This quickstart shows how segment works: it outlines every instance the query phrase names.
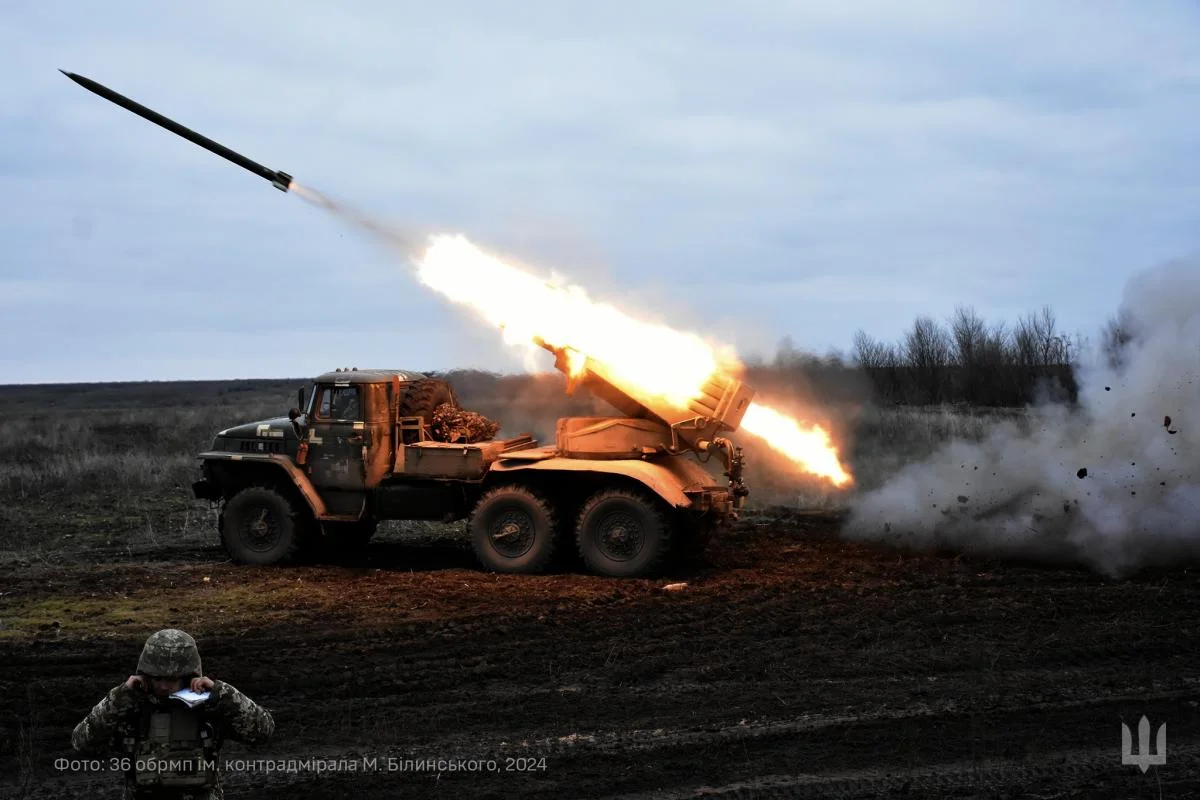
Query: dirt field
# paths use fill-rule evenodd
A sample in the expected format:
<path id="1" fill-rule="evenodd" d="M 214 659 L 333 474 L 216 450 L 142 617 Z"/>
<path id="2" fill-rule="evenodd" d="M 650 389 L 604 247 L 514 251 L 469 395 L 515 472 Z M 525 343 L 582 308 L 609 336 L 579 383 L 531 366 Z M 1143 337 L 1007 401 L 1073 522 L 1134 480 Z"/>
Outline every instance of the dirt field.
<path id="1" fill-rule="evenodd" d="M 275 712 L 277 736 L 253 753 L 230 744 L 225 758 L 307 763 L 294 773 L 235 767 L 226 775 L 230 798 L 539 797 L 1200 797 L 1200 574 L 1193 566 L 1111 581 L 1079 569 L 996 562 L 947 554 L 916 555 L 838 540 L 838 517 L 760 509 L 714 543 L 705 557 L 658 581 L 611 581 L 565 571 L 537 578 L 482 574 L 453 528 L 388 525 L 358 562 L 259 569 L 233 566 L 218 545 L 212 508 L 189 498 L 198 453 L 223 426 L 285 413 L 301 381 L 246 381 L 0 388 L 0 798 L 116 798 L 120 776 L 55 766 L 70 756 L 69 732 L 106 691 L 130 673 L 146 635 L 165 626 L 183 627 L 198 637 L 207 673 L 235 684 Z M 854 422 L 854 471 L 863 487 L 947 437 L 977 434 L 982 418 L 972 410 L 871 411 Z M 465 404 L 527 431 L 563 414 L 588 412 L 580 399 L 565 402 L 560 384 L 476 377 L 457 382 Z M 1135 730 L 1142 715 L 1168 729 L 1168 762 L 1145 773 L 1120 763 L 1121 722 Z M 753 450 L 748 475 L 756 505 L 808 497 Z M 408 761 L 495 761 L 497 771 L 387 769 Z"/>
<path id="2" fill-rule="evenodd" d="M 145 635 L 169 623 L 198 636 L 207 672 L 239 687 L 275 712 L 277 737 L 254 752 L 230 744 L 226 759 L 355 760 L 357 771 L 233 769 L 226 777 L 228 797 L 304 798 L 463 797 L 1200 797 L 1200 575 L 1193 567 L 1115 582 L 1076 569 L 1000 563 L 945 554 L 914 555 L 837 540 L 837 517 L 763 512 L 743 521 L 698 561 L 655 581 L 611 581 L 566 572 L 540 577 L 497 576 L 476 571 L 470 552 L 438 530 L 386 532 L 354 563 L 280 568 L 234 567 L 212 541 L 120 543 L 11 558 L 0 567 L 0 797 L 117 797 L 118 775 L 55 768 L 55 759 L 70 757 L 69 732 L 106 690 L 130 673 Z M 1144 774 L 1120 760 L 1120 722 L 1135 730 L 1141 715 L 1168 728 L 1168 762 Z M 387 770 L 387 759 L 493 759 L 497 772 Z"/>

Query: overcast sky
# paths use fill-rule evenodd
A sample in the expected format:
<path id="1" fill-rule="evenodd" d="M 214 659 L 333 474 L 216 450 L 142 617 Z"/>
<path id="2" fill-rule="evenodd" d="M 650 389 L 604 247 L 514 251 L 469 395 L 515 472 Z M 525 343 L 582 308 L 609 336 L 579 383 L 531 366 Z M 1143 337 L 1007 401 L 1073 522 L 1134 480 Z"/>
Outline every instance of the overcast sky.
<path id="1" fill-rule="evenodd" d="M 1126 278 L 1145 267 L 1195 252 L 1200 241 L 1200 11 L 1184 2 L 682 2 L 280 2 L 128 3 L 9 3 L 0 32 L 0 177 L 5 207 L 0 219 L 0 383 L 305 376 L 338 366 L 520 370 L 523 354 L 504 348 L 497 335 L 412 280 L 409 264 L 323 212 L 78 87 L 57 68 L 89 76 L 269 166 L 395 223 L 457 233 L 580 283 L 599 297 L 768 357 L 785 334 L 806 350 L 847 349 L 857 327 L 891 340 L 919 314 L 947 317 L 959 303 L 1000 321 L 1051 303 L 1065 327 L 1091 334 L 1116 307 Z"/>

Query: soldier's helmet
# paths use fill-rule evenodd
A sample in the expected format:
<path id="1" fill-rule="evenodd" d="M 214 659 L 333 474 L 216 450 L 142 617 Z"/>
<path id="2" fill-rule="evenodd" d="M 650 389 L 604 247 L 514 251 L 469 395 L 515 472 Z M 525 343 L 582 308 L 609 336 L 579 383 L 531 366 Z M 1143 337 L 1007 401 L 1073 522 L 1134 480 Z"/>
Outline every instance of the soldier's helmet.
<path id="1" fill-rule="evenodd" d="M 152 634 L 147 640 L 142 651 L 137 667 L 139 673 L 152 676 L 173 677 L 203 676 L 200 657 L 196 643 L 192 636 L 183 631 L 175 629 L 165 629 Z"/>

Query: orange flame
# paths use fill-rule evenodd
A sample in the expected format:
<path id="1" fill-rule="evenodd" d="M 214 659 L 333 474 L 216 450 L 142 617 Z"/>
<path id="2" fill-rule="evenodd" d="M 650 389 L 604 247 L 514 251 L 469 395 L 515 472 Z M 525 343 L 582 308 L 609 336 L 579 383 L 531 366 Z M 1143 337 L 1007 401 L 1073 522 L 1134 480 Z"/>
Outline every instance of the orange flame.
<path id="1" fill-rule="evenodd" d="M 587 358 L 586 354 L 572 348 L 569 348 L 565 350 L 567 361 L 569 378 L 577 378 L 583 373 Z"/>
<path id="2" fill-rule="evenodd" d="M 479 249 L 462 235 L 436 235 L 416 262 L 418 280 L 455 302 L 468 305 L 501 330 L 507 344 L 531 345 L 539 339 L 556 348 L 567 348 L 568 370 L 575 377 L 582 369 L 586 356 L 605 364 L 615 377 L 684 409 L 692 398 L 699 396 L 710 375 L 719 370 L 737 371 L 741 366 L 732 351 L 710 345 L 696 335 L 630 317 L 611 305 L 591 300 L 581 288 L 549 282 Z M 841 486 L 850 481 L 827 432 L 815 425 L 806 430 L 796 420 L 757 403 L 750 404 L 740 428 L 760 437 L 806 470 Z"/>
<path id="3" fill-rule="evenodd" d="M 837 487 L 847 486 L 851 481 L 851 477 L 840 462 L 837 450 L 826 430 L 815 424 L 806 429 L 796 420 L 772 408 L 751 402 L 741 422 L 740 429 L 760 437 L 781 453 L 795 461 L 807 472 L 827 479 Z"/>

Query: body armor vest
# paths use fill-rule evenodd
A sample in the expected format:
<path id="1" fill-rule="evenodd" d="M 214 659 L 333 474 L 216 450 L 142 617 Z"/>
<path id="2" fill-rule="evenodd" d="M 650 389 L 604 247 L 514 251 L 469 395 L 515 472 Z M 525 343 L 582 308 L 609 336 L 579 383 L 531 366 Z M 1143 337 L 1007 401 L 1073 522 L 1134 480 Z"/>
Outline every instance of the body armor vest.
<path id="1" fill-rule="evenodd" d="M 217 785 L 217 744 L 212 726 L 201 709 L 187 707 L 181 703 L 172 702 L 159 706 L 146 708 L 141 715 L 139 735 L 126 739 L 127 749 L 131 756 L 131 769 L 133 782 L 140 787 L 208 788 Z"/>

